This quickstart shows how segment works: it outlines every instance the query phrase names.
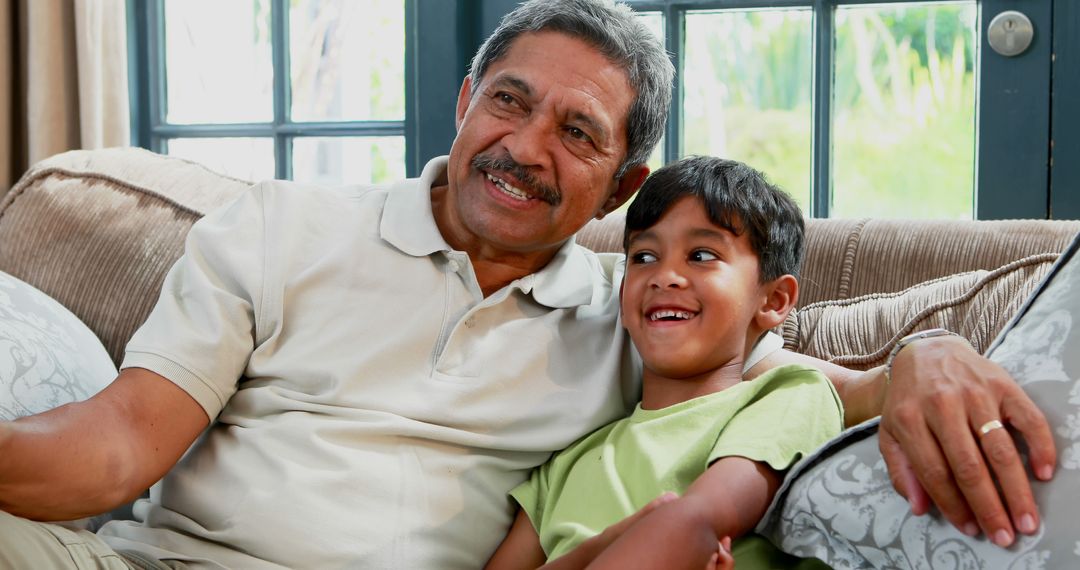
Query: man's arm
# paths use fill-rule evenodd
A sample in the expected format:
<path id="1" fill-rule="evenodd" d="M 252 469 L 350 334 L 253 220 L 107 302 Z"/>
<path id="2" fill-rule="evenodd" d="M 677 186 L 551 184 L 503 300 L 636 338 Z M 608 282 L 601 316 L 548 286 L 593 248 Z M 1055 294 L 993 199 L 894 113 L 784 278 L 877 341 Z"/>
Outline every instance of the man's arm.
<path id="1" fill-rule="evenodd" d="M 16 515 L 39 520 L 70 520 L 104 512 L 136 497 L 168 471 L 209 423 L 209 419 L 200 405 L 185 392 L 166 378 L 144 369 L 132 368 L 123 370 L 114 382 L 90 399 L 10 422 L 0 422 L 0 509 Z"/>
<path id="2" fill-rule="evenodd" d="M 973 536 L 981 528 L 997 545 L 1006 546 L 1014 541 L 1016 530 L 1030 535 L 1038 530 L 1039 517 L 1022 460 L 1006 430 L 996 430 L 979 439 L 975 430 L 992 419 L 1001 419 L 1019 432 L 1028 446 L 1031 469 L 1039 480 L 1051 479 L 1057 458 L 1050 427 L 1039 410 L 1013 379 L 999 366 L 976 353 L 967 342 L 956 337 L 934 337 L 912 343 L 899 352 L 892 363 L 892 381 L 886 390 L 882 367 L 860 373 L 789 351 L 777 351 L 747 372 L 748 379 L 775 366 L 792 363 L 808 363 L 821 369 L 833 382 L 845 406 L 845 424 L 850 425 L 880 414 L 879 444 L 895 489 L 909 501 L 915 514 L 927 513 L 931 500 L 946 519 L 963 532 Z M 995 485 L 995 479 L 1001 483 L 1001 495 Z"/>

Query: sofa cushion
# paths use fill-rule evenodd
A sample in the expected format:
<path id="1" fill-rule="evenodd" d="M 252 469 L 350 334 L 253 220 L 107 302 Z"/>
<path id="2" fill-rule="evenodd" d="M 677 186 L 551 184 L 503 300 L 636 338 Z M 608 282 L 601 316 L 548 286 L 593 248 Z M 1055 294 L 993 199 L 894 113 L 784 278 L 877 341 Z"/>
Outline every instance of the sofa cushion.
<path id="1" fill-rule="evenodd" d="M 1080 501 L 1076 491 L 1080 486 L 1080 353 L 1066 349 L 1080 344 L 1080 289 L 1080 237 L 1050 272 L 1048 279 L 990 347 L 989 357 L 1010 372 L 1044 413 L 1053 429 L 1060 462 L 1054 480 L 1032 484 L 1043 523 L 1037 535 L 1020 537 L 1010 549 L 999 549 L 984 537 L 967 538 L 936 513 L 921 517 L 912 516 L 905 500 L 893 490 L 878 445 L 876 420 L 849 430 L 792 469 L 759 529 L 785 551 L 800 556 L 818 558 L 837 568 L 1080 568 L 1080 556 L 1074 522 Z"/>
<path id="2" fill-rule="evenodd" d="M 101 390 L 115 378 L 117 371 L 97 337 L 72 313 L 37 289 L 0 271 L 0 420 L 8 420 L 48 410 L 67 403 L 84 400 Z"/>
<path id="3" fill-rule="evenodd" d="M 1058 259 L 1060 254 L 1049 253 L 1029 256 L 989 271 L 984 270 L 972 271 L 928 281 L 895 293 L 881 293 L 840 300 L 816 302 L 791 312 L 781 329 L 786 348 L 851 368 L 866 369 L 882 364 L 890 350 L 900 338 L 915 331 L 938 327 L 954 331 L 968 339 L 979 352 L 984 352 L 993 340 Z"/>
<path id="4" fill-rule="evenodd" d="M 206 212 L 237 197 L 250 183 L 217 174 L 197 164 L 135 148 L 66 152 L 36 164 L 7 194 L 0 206 L 0 269 L 34 286 L 66 306 L 100 338 L 116 364 L 120 361 L 126 342 L 145 319 L 155 303 L 166 272 L 183 252 L 184 239 L 192 224 Z"/>

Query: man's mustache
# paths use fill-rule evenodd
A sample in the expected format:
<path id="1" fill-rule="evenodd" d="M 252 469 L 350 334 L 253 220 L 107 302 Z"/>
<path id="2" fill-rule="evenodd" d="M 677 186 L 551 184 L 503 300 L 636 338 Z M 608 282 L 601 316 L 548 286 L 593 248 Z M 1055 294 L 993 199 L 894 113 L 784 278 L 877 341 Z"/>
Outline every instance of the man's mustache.
<path id="1" fill-rule="evenodd" d="M 499 157 L 494 157 L 481 154 L 474 157 L 471 164 L 476 169 L 492 173 L 499 172 L 504 172 L 517 179 L 518 183 L 525 186 L 522 190 L 556 207 L 561 203 L 561 192 L 556 188 L 543 182 L 507 154 Z"/>

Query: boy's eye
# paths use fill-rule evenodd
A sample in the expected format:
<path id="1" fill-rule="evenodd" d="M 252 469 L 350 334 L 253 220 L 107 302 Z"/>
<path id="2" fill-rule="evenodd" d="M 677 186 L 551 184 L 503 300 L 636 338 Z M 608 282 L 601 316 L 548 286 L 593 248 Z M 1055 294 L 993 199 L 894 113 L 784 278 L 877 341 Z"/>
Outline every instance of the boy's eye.
<path id="1" fill-rule="evenodd" d="M 690 254 L 689 259 L 696 262 L 704 262 L 717 260 L 720 258 L 715 254 L 707 250 L 702 250 L 698 249 L 700 250 L 695 250 Z"/>
<path id="2" fill-rule="evenodd" d="M 634 264 L 654 263 L 657 259 L 655 255 L 651 253 L 647 252 L 636 252 L 630 256 L 630 261 Z"/>

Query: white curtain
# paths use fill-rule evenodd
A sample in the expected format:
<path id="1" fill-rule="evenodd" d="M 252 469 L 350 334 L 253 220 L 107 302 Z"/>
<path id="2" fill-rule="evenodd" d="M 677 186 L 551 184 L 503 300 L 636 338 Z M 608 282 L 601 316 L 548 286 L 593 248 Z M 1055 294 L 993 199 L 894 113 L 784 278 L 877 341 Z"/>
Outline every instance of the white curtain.
<path id="1" fill-rule="evenodd" d="M 0 191 L 6 191 L 31 164 L 57 153 L 73 149 L 88 149 L 129 145 L 130 117 L 128 98 L 125 0 L 0 0 Z"/>

